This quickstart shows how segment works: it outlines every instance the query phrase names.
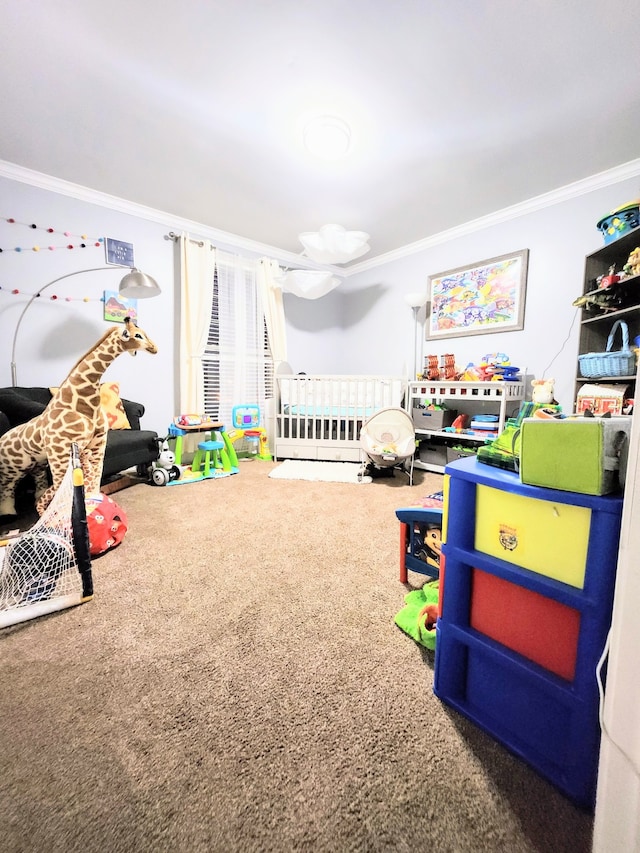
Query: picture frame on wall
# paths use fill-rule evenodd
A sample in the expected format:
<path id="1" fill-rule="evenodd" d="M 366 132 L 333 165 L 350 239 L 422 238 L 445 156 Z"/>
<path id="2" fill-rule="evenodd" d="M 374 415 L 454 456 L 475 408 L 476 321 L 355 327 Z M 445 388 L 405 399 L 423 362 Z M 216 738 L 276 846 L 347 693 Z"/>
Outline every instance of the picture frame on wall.
<path id="1" fill-rule="evenodd" d="M 426 340 L 433 340 L 482 334 L 521 330 L 524 326 L 524 316 L 529 249 L 524 249 L 469 265 L 452 269 L 428 277 L 428 302 L 425 334 Z"/>
<path id="2" fill-rule="evenodd" d="M 138 316 L 137 307 L 137 299 L 124 297 L 116 291 L 109 291 L 105 290 L 103 296 L 103 317 L 106 322 L 111 322 L 124 323 L 127 316 L 136 321 Z"/>

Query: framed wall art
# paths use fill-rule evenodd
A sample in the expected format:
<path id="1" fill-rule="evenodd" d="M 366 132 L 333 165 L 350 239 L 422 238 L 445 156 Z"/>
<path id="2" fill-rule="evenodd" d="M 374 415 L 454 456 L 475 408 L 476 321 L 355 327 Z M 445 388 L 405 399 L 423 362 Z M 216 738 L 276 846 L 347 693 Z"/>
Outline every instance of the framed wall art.
<path id="1" fill-rule="evenodd" d="M 453 269 L 428 277 L 429 300 L 425 333 L 428 340 L 519 330 L 523 329 L 528 261 L 528 248 L 466 266 Z"/>
<path id="2" fill-rule="evenodd" d="M 105 321 L 112 322 L 124 323 L 126 317 L 130 317 L 135 321 L 137 318 L 137 299 L 124 297 L 115 291 L 109 291 L 105 290 L 103 296 L 104 307 L 103 316 Z"/>

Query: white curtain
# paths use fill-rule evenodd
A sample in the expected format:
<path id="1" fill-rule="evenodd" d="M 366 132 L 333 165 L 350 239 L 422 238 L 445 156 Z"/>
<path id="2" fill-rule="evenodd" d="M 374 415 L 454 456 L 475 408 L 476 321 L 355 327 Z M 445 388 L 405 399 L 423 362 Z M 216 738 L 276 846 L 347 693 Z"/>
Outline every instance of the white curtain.
<path id="1" fill-rule="evenodd" d="M 183 233 L 179 238 L 180 250 L 180 335 L 179 354 L 180 364 L 179 387 L 179 413 L 204 413 L 204 399 L 203 356 L 207 342 L 212 310 L 216 253 L 209 241 L 192 239 L 188 234 Z"/>
<path id="2" fill-rule="evenodd" d="M 287 360 L 287 346 L 285 317 L 283 305 L 282 288 L 278 280 L 282 273 L 276 261 L 266 258 L 261 258 L 256 272 L 258 291 L 260 295 L 266 323 L 272 357 L 276 364 Z"/>
<path id="3" fill-rule="evenodd" d="M 262 406 L 271 393 L 271 379 L 273 372 L 273 356 L 267 342 L 264 301 L 257 282 L 260 261 L 218 250 L 216 254 L 216 273 L 217 289 L 214 295 L 214 320 L 205 369 L 209 409 L 219 411 L 219 416 L 225 423 L 229 422 L 233 406 L 256 403 Z"/>

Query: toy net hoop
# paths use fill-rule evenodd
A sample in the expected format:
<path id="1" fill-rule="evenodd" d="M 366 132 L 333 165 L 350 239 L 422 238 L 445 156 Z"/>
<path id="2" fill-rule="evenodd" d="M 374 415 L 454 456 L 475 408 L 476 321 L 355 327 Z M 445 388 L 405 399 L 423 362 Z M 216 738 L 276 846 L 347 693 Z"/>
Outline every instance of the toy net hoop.
<path id="1" fill-rule="evenodd" d="M 0 549 L 0 629 L 82 603 L 93 598 L 93 588 L 84 492 L 83 474 L 76 445 L 74 445 L 66 474 L 52 501 L 33 527 Z"/>

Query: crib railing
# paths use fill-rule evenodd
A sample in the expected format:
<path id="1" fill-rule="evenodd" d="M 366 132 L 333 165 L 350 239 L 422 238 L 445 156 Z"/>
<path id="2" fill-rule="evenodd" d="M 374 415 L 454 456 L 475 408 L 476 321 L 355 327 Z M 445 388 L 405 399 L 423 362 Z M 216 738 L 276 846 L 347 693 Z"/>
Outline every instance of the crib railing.
<path id="1" fill-rule="evenodd" d="M 356 461 L 360 460 L 359 437 L 362 424 L 371 414 L 383 408 L 402 405 L 405 391 L 405 382 L 402 378 L 368 375 L 286 375 L 276 377 L 277 389 L 276 408 L 274 420 L 274 453 L 277 458 L 295 458 L 349 460 Z"/>

